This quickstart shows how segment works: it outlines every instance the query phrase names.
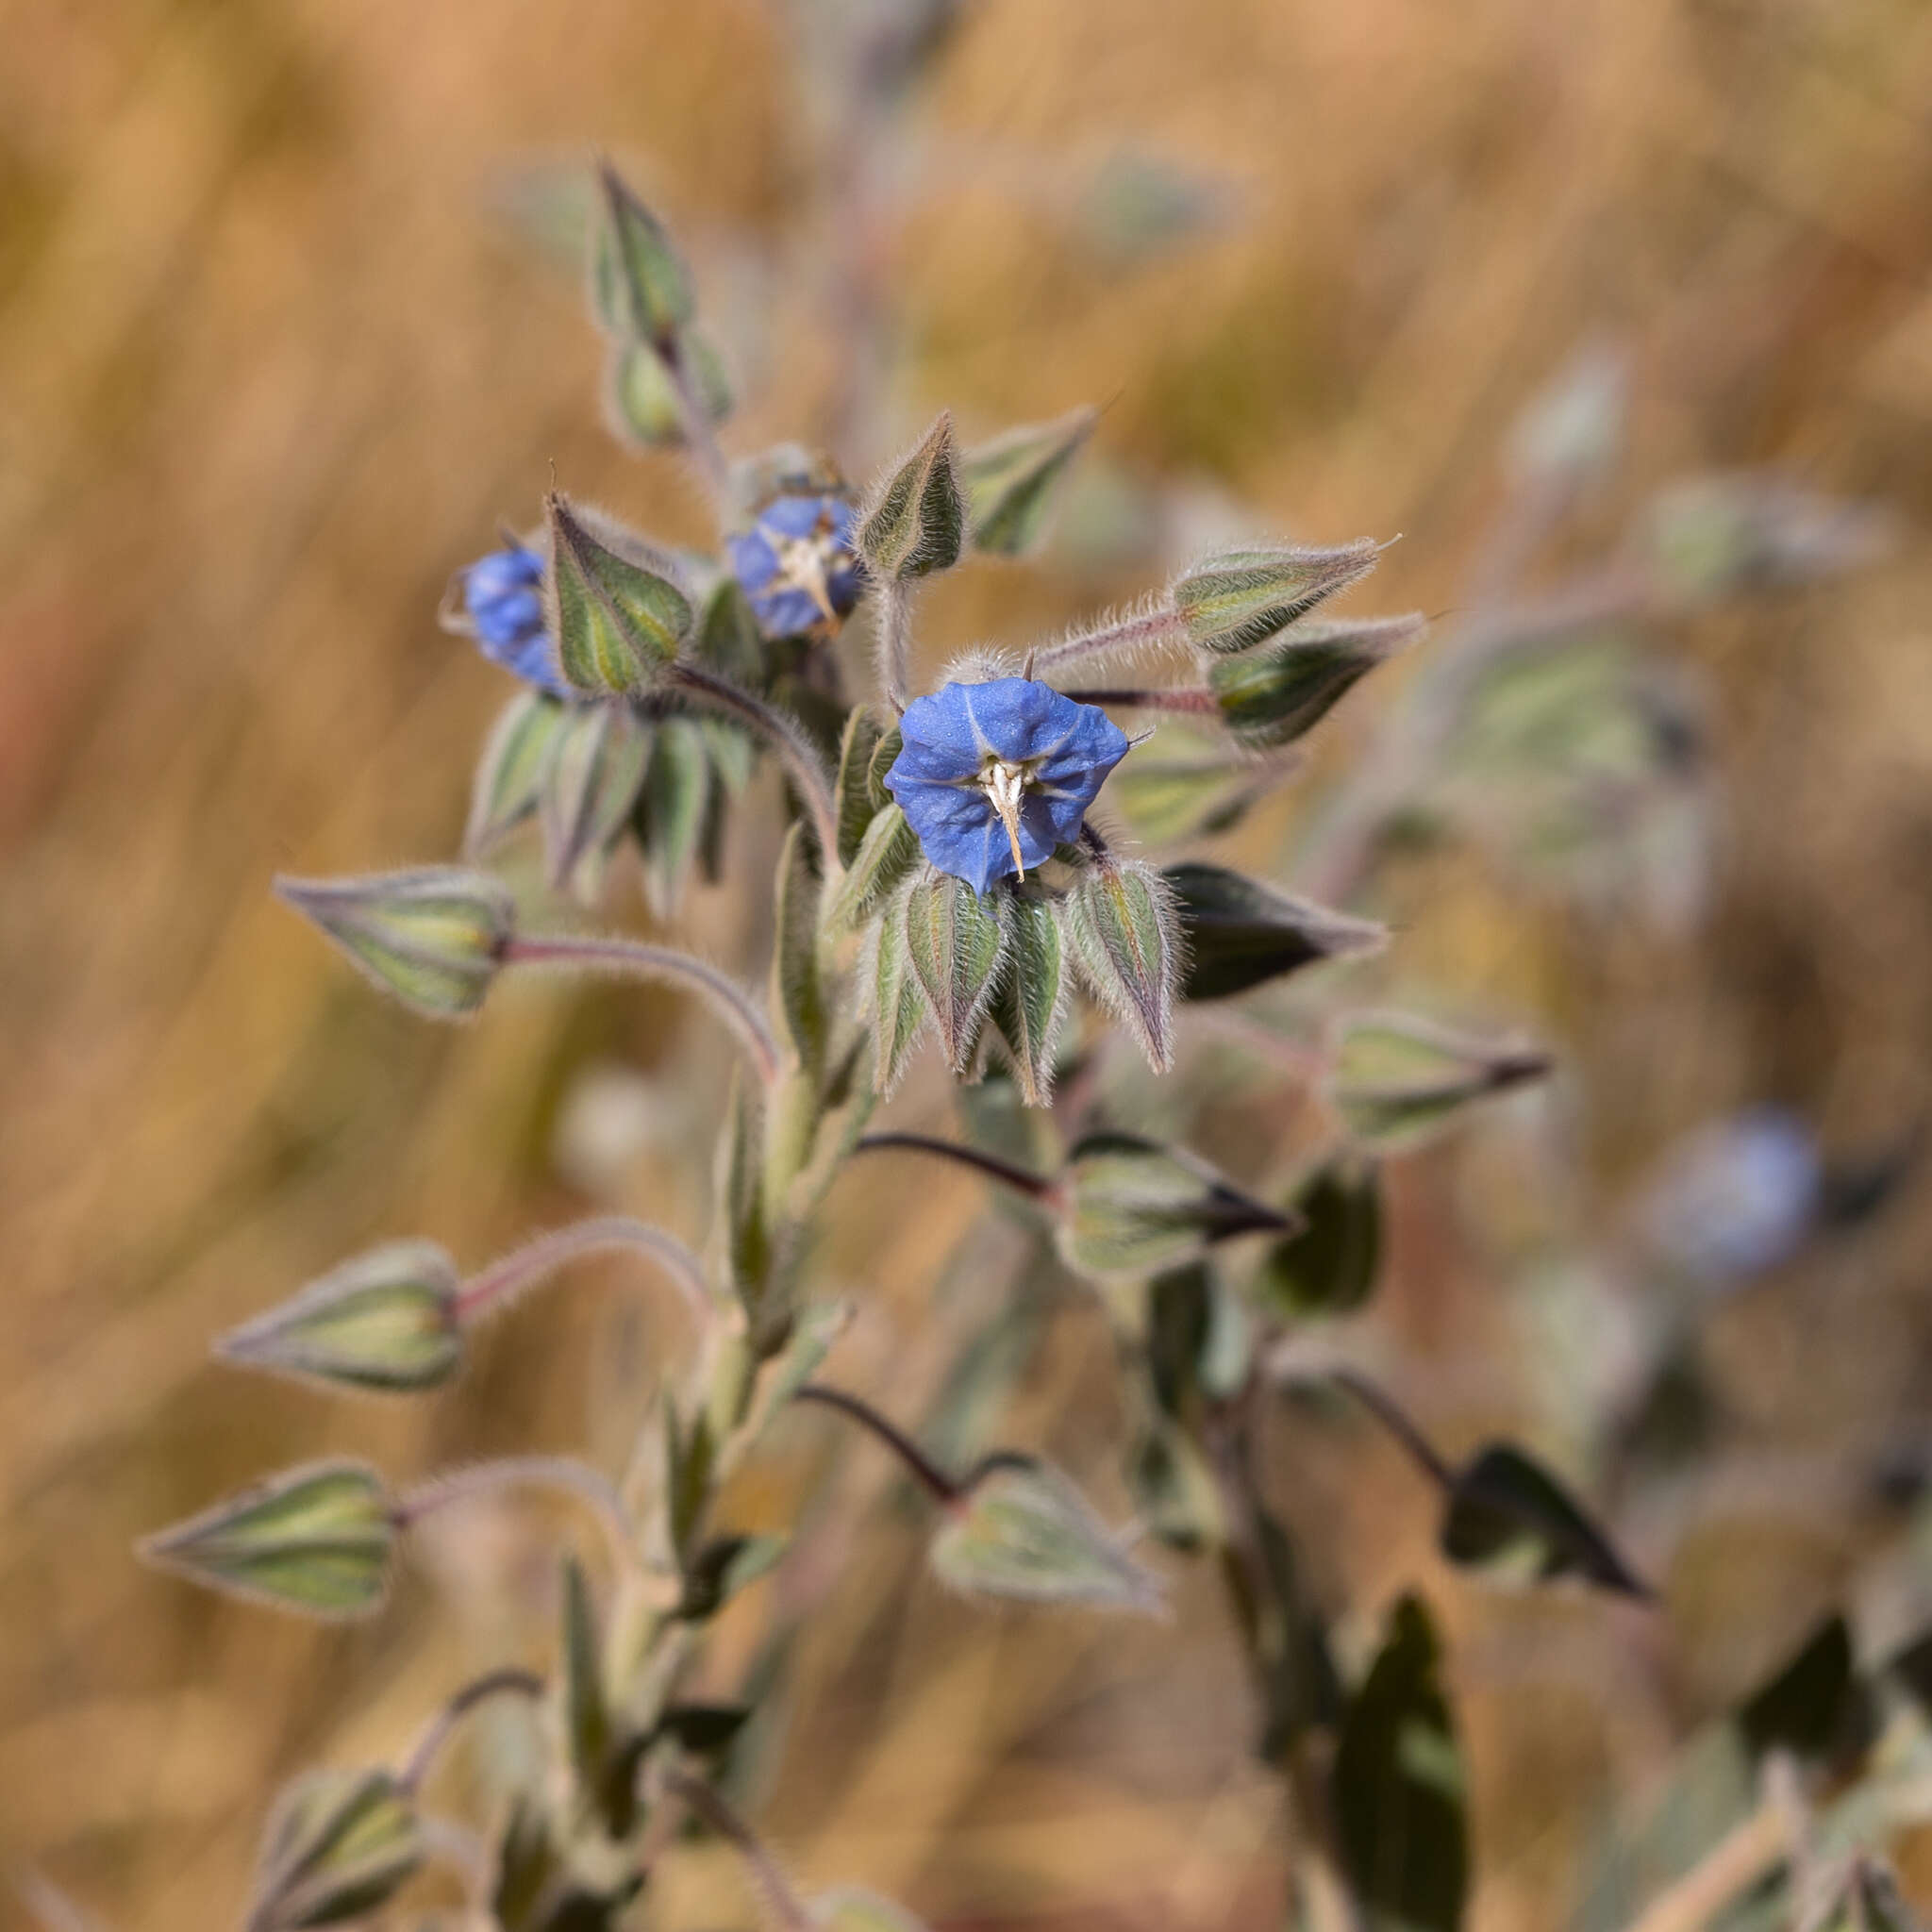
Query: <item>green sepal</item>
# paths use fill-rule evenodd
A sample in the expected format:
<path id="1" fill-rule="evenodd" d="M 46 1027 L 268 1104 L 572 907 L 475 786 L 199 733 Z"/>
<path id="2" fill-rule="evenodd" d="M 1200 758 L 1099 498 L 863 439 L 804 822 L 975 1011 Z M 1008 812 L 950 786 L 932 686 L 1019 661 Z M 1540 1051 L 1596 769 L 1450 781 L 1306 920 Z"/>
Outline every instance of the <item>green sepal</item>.
<path id="1" fill-rule="evenodd" d="M 340 1265 L 278 1306 L 217 1340 L 214 1353 L 226 1361 L 322 1383 L 381 1391 L 412 1391 L 437 1386 L 452 1377 L 462 1363 L 463 1344 L 458 1311 L 458 1274 L 448 1253 L 428 1241 L 390 1242 Z"/>
<path id="2" fill-rule="evenodd" d="M 142 1542 L 140 1552 L 148 1559 L 208 1586 L 277 1607 L 328 1620 L 371 1615 L 384 1601 L 396 1536 L 393 1507 L 376 1472 L 361 1461 L 329 1460 L 307 1464 L 275 1475 Z"/>
<path id="3" fill-rule="evenodd" d="M 776 941 L 773 965 L 773 993 L 800 1066 L 815 1074 L 822 1066 L 832 1023 L 817 954 L 819 879 L 813 866 L 817 846 L 807 825 L 794 822 L 786 837 L 777 871 L 775 916 Z"/>
<path id="4" fill-rule="evenodd" d="M 591 255 L 591 299 L 593 315 L 601 327 L 613 336 L 643 343 L 672 341 L 693 316 L 694 301 L 689 272 L 659 221 L 633 193 L 607 162 L 598 169 L 599 205 Z"/>
<path id="5" fill-rule="evenodd" d="M 642 852 L 646 899 L 654 918 L 667 922 L 678 912 L 689 875 L 704 841 L 716 781 L 702 722 L 674 714 L 658 721 L 652 732 L 649 759 L 637 798 L 633 820 Z"/>
<path id="6" fill-rule="evenodd" d="M 572 1554 L 562 1561 L 560 1595 L 563 1727 L 571 1762 L 580 1789 L 588 1794 L 600 1793 L 617 1735 L 606 1686 L 602 1640 L 587 1577 L 578 1559 Z"/>
<path id="7" fill-rule="evenodd" d="M 880 741 L 880 729 L 869 707 L 858 705 L 848 714 L 841 731 L 836 788 L 838 813 L 838 857 L 841 866 L 851 866 L 864 834 L 879 808 L 874 798 L 870 779 L 871 762 Z"/>
<path id="8" fill-rule="evenodd" d="M 687 1424 L 681 1420 L 675 1401 L 667 1394 L 663 1402 L 666 1451 L 666 1515 L 673 1547 L 682 1567 L 690 1561 L 697 1549 L 696 1537 L 702 1526 L 715 1461 L 716 1444 L 708 1415 L 699 1409 Z"/>
<path id="9" fill-rule="evenodd" d="M 899 888 L 919 864 L 922 850 L 917 837 L 897 803 L 889 803 L 874 813 L 850 860 L 825 917 L 828 933 L 848 932 Z"/>
<path id="10" fill-rule="evenodd" d="M 357 1772 L 319 1770 L 301 1777 L 280 1794 L 271 1814 L 259 1856 L 247 1923 L 250 1932 L 290 1932 L 361 1920 L 386 1902 L 424 1864 L 425 1847 L 411 1793 L 386 1769 Z"/>
<path id="11" fill-rule="evenodd" d="M 928 867 L 910 881 L 903 901 L 902 916 L 908 959 L 931 1009 L 947 1060 L 955 1074 L 962 1074 L 972 1059 L 982 1019 L 993 991 L 1002 958 L 1005 934 L 991 906 L 965 881 Z"/>
<path id="12" fill-rule="evenodd" d="M 768 674 L 766 645 L 751 604 L 734 576 L 722 572 L 703 598 L 693 649 L 696 656 L 750 690 L 762 689 Z M 708 726 L 728 730 L 742 741 L 742 728 L 709 716 L 703 721 Z"/>
<path id="13" fill-rule="evenodd" d="M 874 577 L 882 582 L 907 582 L 951 567 L 959 558 L 965 539 L 966 512 L 958 476 L 951 416 L 942 411 L 915 447 L 894 466 L 876 488 L 858 526 L 858 550 Z"/>
<path id="14" fill-rule="evenodd" d="M 607 358 L 604 386 L 607 421 L 621 440 L 643 448 L 677 448 L 685 442 L 683 417 L 675 386 L 660 353 L 651 344 L 618 341 L 612 343 Z M 677 333 L 677 349 L 692 391 L 708 420 L 720 423 L 730 414 L 735 400 L 729 375 L 715 345 L 701 330 L 690 326 Z"/>
<path id="15" fill-rule="evenodd" d="M 1161 874 L 1143 862 L 1110 858 L 1083 871 L 1065 901 L 1067 931 L 1083 981 L 1105 1010 L 1132 1034 L 1156 1073 L 1165 1072 L 1173 1061 L 1173 1010 L 1182 962 L 1173 893 Z"/>
<path id="16" fill-rule="evenodd" d="M 1327 958 L 1369 957 L 1387 943 L 1387 928 L 1280 892 L 1272 887 L 1219 866 L 1188 861 L 1169 868 L 1163 874 L 1175 910 L 1186 965 L 1180 996 L 1192 1002 L 1228 997 Z"/>
<path id="17" fill-rule="evenodd" d="M 1193 644 L 1215 654 L 1241 653 L 1267 641 L 1309 613 L 1328 596 L 1364 577 L 1374 566 L 1378 552 L 1373 540 L 1357 540 L 1355 543 L 1330 549 L 1281 548 L 1236 550 L 1212 556 L 1185 571 L 1172 586 L 1172 599 Z"/>
<path id="18" fill-rule="evenodd" d="M 909 882 L 894 894 L 870 926 L 861 967 L 861 986 L 874 1041 L 873 1083 L 875 1093 L 886 1095 L 897 1085 L 930 1020 L 930 1009 L 923 986 L 909 960 L 907 927 L 907 906 L 912 888 Z"/>
<path id="19" fill-rule="evenodd" d="M 1310 731 L 1359 680 L 1416 639 L 1427 625 L 1420 612 L 1390 618 L 1301 625 L 1270 649 L 1216 659 L 1208 669 L 1208 685 L 1217 701 L 1221 721 L 1246 747 L 1268 750 L 1291 743 Z"/>
<path id="20" fill-rule="evenodd" d="M 488 873 L 456 867 L 427 867 L 389 874 L 323 880 L 275 879 L 276 893 L 319 927 L 371 980 L 415 1010 L 438 1018 L 457 1018 L 475 1010 L 488 992 L 515 928 L 515 907 L 508 888 Z"/>
<path id="21" fill-rule="evenodd" d="M 1015 890 L 999 896 L 998 914 L 1004 937 L 1004 966 L 989 1009 L 990 1018 L 1010 1061 L 1024 1099 L 1029 1107 L 1045 1107 L 1051 1102 L 1055 1044 L 1065 1009 L 1064 947 L 1058 904 L 1046 894 Z"/>
<path id="22" fill-rule="evenodd" d="M 885 780 L 903 749 L 903 732 L 895 722 L 880 739 L 871 758 L 867 773 L 867 784 L 874 813 L 893 802 L 893 795 Z"/>
<path id="23" fill-rule="evenodd" d="M 1298 1188 L 1292 1204 L 1305 1224 L 1299 1232 L 1271 1246 L 1255 1276 L 1255 1292 L 1273 1312 L 1291 1319 L 1313 1314 L 1341 1315 L 1364 1306 L 1374 1289 L 1380 1261 L 1382 1219 L 1379 1171 L 1374 1160 L 1341 1155 L 1317 1168 Z"/>
<path id="24" fill-rule="evenodd" d="M 469 815 L 461 847 L 466 858 L 480 858 L 537 809 L 556 744 L 569 714 L 566 706 L 545 692 L 526 690 L 509 703 L 493 725 L 475 773 Z"/>
<path id="25" fill-rule="evenodd" d="M 1043 536 L 1061 479 L 1091 432 L 1099 414 L 1091 407 L 1079 408 L 1051 423 L 1018 427 L 963 455 L 958 467 L 970 512 L 974 547 L 984 552 L 1015 558 L 1032 550 Z"/>
<path id="26" fill-rule="evenodd" d="M 652 753 L 653 732 L 625 702 L 575 706 L 558 737 L 541 796 L 541 823 L 548 881 L 554 890 L 575 883 L 582 891 L 590 886 L 596 864 L 630 819 Z"/>
<path id="27" fill-rule="evenodd" d="M 695 613 L 671 560 L 604 517 L 579 509 L 555 491 L 545 498 L 549 552 L 545 581 L 546 619 L 564 677 L 577 690 L 595 696 L 625 695 L 649 688 L 692 633 Z"/>

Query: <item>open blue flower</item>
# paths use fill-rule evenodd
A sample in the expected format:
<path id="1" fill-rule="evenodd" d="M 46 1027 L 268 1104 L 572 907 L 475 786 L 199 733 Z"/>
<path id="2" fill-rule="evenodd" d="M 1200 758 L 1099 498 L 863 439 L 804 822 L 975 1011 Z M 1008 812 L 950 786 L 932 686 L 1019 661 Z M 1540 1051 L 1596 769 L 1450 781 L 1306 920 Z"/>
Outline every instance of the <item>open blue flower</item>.
<path id="1" fill-rule="evenodd" d="M 480 558 L 459 574 L 462 616 L 445 621 L 475 638 L 483 655 L 536 688 L 563 698 L 571 695 L 544 625 L 541 558 L 522 545 L 512 545 Z"/>
<path id="2" fill-rule="evenodd" d="M 733 573 L 749 598 L 763 631 L 772 638 L 794 636 L 835 625 L 854 609 L 863 586 L 854 544 L 855 512 L 848 499 L 835 492 L 781 493 L 758 512 L 748 532 L 727 538 Z"/>
<path id="3" fill-rule="evenodd" d="M 885 779 L 934 866 L 986 891 L 994 880 L 1040 866 L 1058 845 L 1073 842 L 1106 777 L 1128 749 L 1128 739 L 1102 711 L 1027 678 L 1002 678 L 972 684 L 952 683 L 909 704 L 901 721 L 903 746 Z"/>

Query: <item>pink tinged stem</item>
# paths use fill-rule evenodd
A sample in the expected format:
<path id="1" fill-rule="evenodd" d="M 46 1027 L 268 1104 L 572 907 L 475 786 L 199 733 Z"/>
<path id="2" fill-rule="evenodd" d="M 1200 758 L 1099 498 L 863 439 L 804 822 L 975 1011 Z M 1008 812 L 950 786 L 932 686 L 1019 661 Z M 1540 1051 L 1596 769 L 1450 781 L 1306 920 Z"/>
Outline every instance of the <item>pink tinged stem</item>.
<path id="1" fill-rule="evenodd" d="M 398 1774 L 398 1782 L 412 1794 L 420 1787 L 435 1761 L 465 1717 L 480 1704 L 501 1695 L 516 1695 L 534 1702 L 542 1696 L 545 1683 L 535 1672 L 508 1666 L 484 1674 L 458 1690 L 424 1727 Z"/>
<path id="2" fill-rule="evenodd" d="M 615 1555 L 625 1568 L 633 1567 L 638 1557 L 633 1529 L 615 1484 L 587 1464 L 570 1457 L 535 1455 L 492 1459 L 458 1468 L 418 1486 L 396 1500 L 391 1516 L 398 1530 L 407 1530 L 426 1515 L 450 1504 L 509 1489 L 536 1489 L 590 1505 L 608 1533 Z"/>
<path id="3" fill-rule="evenodd" d="M 776 1042 L 751 995 L 724 974 L 692 957 L 675 950 L 622 939 L 559 935 L 510 939 L 501 955 L 505 963 L 572 968 L 618 975 L 656 979 L 686 988 L 704 997 L 749 1053 L 767 1087 L 779 1077 L 780 1058 Z"/>
<path id="4" fill-rule="evenodd" d="M 835 1409 L 861 1424 L 896 1455 L 908 1470 L 939 1504 L 949 1507 L 958 1502 L 962 1487 L 935 1464 L 907 1435 L 859 1398 L 825 1384 L 808 1383 L 795 1391 L 792 1401 L 815 1403 Z"/>
<path id="5" fill-rule="evenodd" d="M 1155 643 L 1183 642 L 1187 636 L 1184 621 L 1173 608 L 1165 605 L 1118 621 L 1094 631 L 1042 646 L 1034 654 L 1035 672 L 1045 672 L 1074 661 L 1110 651 L 1137 648 Z"/>
<path id="6" fill-rule="evenodd" d="M 543 1235 L 491 1264 L 460 1286 L 456 1298 L 457 1321 L 467 1324 L 492 1313 L 571 1260 L 593 1252 L 625 1249 L 646 1254 L 658 1261 L 701 1321 L 709 1319 L 710 1304 L 698 1259 L 685 1244 L 665 1231 L 628 1217 L 613 1216 L 588 1220 Z"/>

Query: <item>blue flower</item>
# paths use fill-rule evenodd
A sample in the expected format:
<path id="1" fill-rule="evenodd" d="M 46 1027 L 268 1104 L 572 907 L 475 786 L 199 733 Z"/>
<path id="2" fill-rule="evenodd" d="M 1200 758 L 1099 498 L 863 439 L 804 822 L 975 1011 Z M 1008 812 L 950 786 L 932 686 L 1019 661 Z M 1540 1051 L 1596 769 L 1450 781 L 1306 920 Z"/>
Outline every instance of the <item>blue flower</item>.
<path id="1" fill-rule="evenodd" d="M 1027 678 L 1002 678 L 973 684 L 952 683 L 909 704 L 901 720 L 903 746 L 885 779 L 933 865 L 985 892 L 995 879 L 1041 866 L 1058 845 L 1074 841 L 1106 777 L 1128 749 L 1128 739 L 1102 711 Z"/>
<path id="2" fill-rule="evenodd" d="M 762 629 L 771 638 L 794 636 L 835 625 L 854 609 L 863 586 L 853 543 L 856 519 L 852 504 L 839 493 L 819 492 L 780 494 L 758 511 L 748 532 L 727 538 L 733 573 L 751 601 Z"/>
<path id="3" fill-rule="evenodd" d="M 453 625 L 475 638 L 484 656 L 533 686 L 559 697 L 571 696 L 571 688 L 562 677 L 552 642 L 544 627 L 541 559 L 529 549 L 515 545 L 487 555 L 459 573 L 463 614 Z"/>
<path id="4" fill-rule="evenodd" d="M 1664 1173 L 1645 1205 L 1650 1236 L 1663 1257 L 1712 1287 L 1744 1280 L 1778 1265 L 1794 1253 L 1814 1224 L 1823 1176 L 1816 1140 L 1804 1121 L 1783 1108 L 1759 1106 L 1699 1129 L 1678 1143 L 1666 1158 Z"/>

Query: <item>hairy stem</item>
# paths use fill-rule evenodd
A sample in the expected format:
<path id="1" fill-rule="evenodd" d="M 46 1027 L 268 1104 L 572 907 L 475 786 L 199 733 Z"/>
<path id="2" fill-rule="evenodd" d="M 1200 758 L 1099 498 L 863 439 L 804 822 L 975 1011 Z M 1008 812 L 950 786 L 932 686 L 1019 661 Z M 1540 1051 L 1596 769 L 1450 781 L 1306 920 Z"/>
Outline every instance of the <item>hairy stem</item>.
<path id="1" fill-rule="evenodd" d="M 511 938 L 501 956 L 507 964 L 564 967 L 660 980 L 687 988 L 707 1000 L 745 1046 L 768 1088 L 777 1079 L 780 1069 L 779 1049 L 767 1023 L 751 994 L 716 968 L 682 952 L 624 939 L 559 935 Z"/>
<path id="2" fill-rule="evenodd" d="M 895 580 L 878 584 L 875 592 L 875 675 L 879 691 L 895 714 L 902 714 L 907 707 L 909 679 L 911 592 L 908 586 Z"/>
<path id="3" fill-rule="evenodd" d="M 753 1830 L 708 1783 L 675 1768 L 663 1774 L 663 1790 L 688 1807 L 706 1826 L 732 1846 L 742 1857 L 774 1918 L 791 1932 L 812 1932 L 813 1919 L 780 1868 Z"/>
<path id="4" fill-rule="evenodd" d="M 936 1465 L 909 1438 L 861 1399 L 824 1384 L 808 1383 L 795 1391 L 792 1400 L 816 1403 L 835 1409 L 860 1424 L 892 1450 L 921 1485 L 942 1506 L 957 1504 L 962 1492 L 961 1486 Z"/>
<path id="5" fill-rule="evenodd" d="M 1060 1199 L 1060 1183 L 991 1155 L 961 1144 L 917 1133 L 891 1131 L 863 1136 L 854 1144 L 853 1153 L 901 1150 L 924 1153 L 965 1166 L 1049 1207 Z"/>
<path id="6" fill-rule="evenodd" d="M 1446 1491 L 1454 1487 L 1457 1473 L 1426 1439 L 1408 1416 L 1374 1382 L 1351 1368 L 1338 1367 L 1331 1371 L 1328 1379 L 1346 1391 L 1376 1418 L 1431 1479 Z"/>
<path id="7" fill-rule="evenodd" d="M 714 672 L 680 658 L 666 670 L 667 680 L 697 702 L 734 717 L 763 737 L 773 747 L 796 788 L 809 814 L 825 865 L 832 866 L 837 855 L 837 810 L 830 778 L 820 754 L 795 719 Z"/>
<path id="8" fill-rule="evenodd" d="M 516 1695 L 534 1701 L 542 1696 L 544 1682 L 535 1672 L 507 1666 L 483 1674 L 458 1690 L 429 1721 L 409 1752 L 397 1777 L 404 1790 L 414 1793 L 463 1719 L 479 1705 L 500 1695 Z"/>
<path id="9" fill-rule="evenodd" d="M 651 345 L 665 373 L 674 396 L 686 448 L 698 468 L 721 515 L 727 509 L 729 498 L 729 466 L 715 434 L 715 426 L 694 387 L 681 346 L 675 341 Z"/>
<path id="10" fill-rule="evenodd" d="M 589 1253 L 617 1249 L 636 1250 L 656 1258 L 700 1319 L 708 1319 L 711 1307 L 699 1260 L 682 1241 L 661 1229 L 629 1217 L 611 1216 L 587 1220 L 542 1235 L 494 1262 L 463 1284 L 457 1293 L 456 1311 L 458 1322 L 470 1322 L 495 1311 L 570 1260 Z"/>
<path id="11" fill-rule="evenodd" d="M 479 1494 L 509 1489 L 539 1489 L 588 1504 L 598 1516 L 623 1566 L 629 1569 L 636 1561 L 636 1542 L 632 1527 L 616 1486 L 601 1473 L 575 1458 L 560 1456 L 535 1455 L 492 1459 L 456 1469 L 406 1492 L 394 1505 L 393 1519 L 398 1529 L 407 1529 L 431 1512 Z"/>
<path id="12" fill-rule="evenodd" d="M 1185 622 L 1171 605 L 1163 602 L 1152 608 L 1121 618 L 1097 629 L 1041 647 L 1032 659 L 1036 673 L 1050 671 L 1080 659 L 1117 650 L 1134 650 L 1155 644 L 1179 644 L 1187 639 Z"/>

